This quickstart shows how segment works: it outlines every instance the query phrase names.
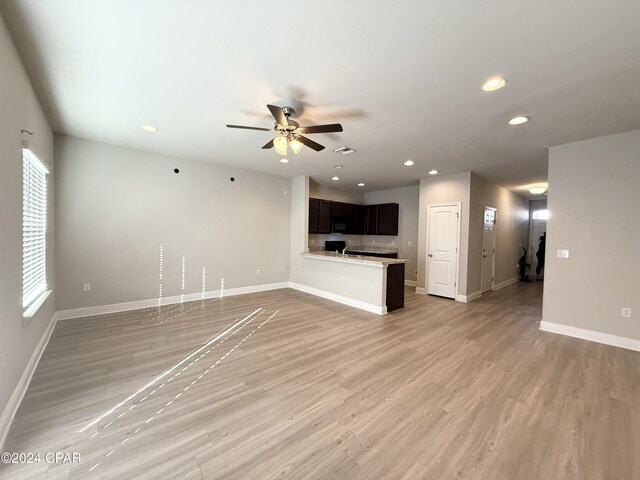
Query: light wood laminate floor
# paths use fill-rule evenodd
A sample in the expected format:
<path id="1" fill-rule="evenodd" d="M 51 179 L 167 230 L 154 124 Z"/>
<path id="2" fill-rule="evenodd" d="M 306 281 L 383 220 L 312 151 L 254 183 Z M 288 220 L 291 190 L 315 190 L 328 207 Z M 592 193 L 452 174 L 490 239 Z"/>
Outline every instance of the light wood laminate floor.
<path id="1" fill-rule="evenodd" d="M 0 478 L 221 479 L 479 479 L 498 480 L 541 479 L 640 479 L 640 353 L 619 349 L 539 331 L 542 285 L 516 284 L 467 304 L 417 294 L 407 288 L 405 309 L 381 317 L 288 289 L 59 322 L 45 351 L 11 429 L 4 450 L 16 452 L 80 452 L 81 463 L 0 466 Z"/>

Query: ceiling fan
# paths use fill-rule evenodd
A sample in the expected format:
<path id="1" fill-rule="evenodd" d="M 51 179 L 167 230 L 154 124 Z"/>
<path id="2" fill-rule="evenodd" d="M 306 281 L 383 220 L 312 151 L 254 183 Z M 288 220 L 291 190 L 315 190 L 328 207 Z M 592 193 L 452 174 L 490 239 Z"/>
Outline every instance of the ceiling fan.
<path id="1" fill-rule="evenodd" d="M 266 105 L 275 119 L 275 124 L 273 128 L 268 128 L 227 124 L 227 128 L 233 128 L 275 132 L 276 136 L 262 147 L 262 149 L 268 149 L 273 148 L 281 155 L 286 155 L 288 146 L 297 154 L 301 150 L 304 145 L 316 151 L 324 150 L 324 146 L 304 136 L 306 134 L 323 133 L 342 132 L 344 128 L 339 124 L 314 125 L 302 127 L 296 122 L 289 118 L 296 111 L 290 106 L 281 107 L 273 105 Z"/>

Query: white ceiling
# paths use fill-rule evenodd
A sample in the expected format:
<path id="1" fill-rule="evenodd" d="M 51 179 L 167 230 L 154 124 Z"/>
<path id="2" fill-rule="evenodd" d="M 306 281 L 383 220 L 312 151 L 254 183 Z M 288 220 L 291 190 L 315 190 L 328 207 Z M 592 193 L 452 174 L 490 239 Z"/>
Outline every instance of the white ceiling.
<path id="1" fill-rule="evenodd" d="M 367 191 L 413 184 L 433 167 L 445 174 L 470 170 L 526 195 L 525 185 L 546 180 L 548 146 L 596 136 L 640 128 L 640 0 L 499 0 L 377 1 L 371 0 L 329 1 L 81 0 L 3 0 L 0 6 L 56 131 L 84 138 L 234 166 L 275 175 L 292 176 L 307 174 L 333 187 L 354 189 L 359 180 L 367 183 Z M 265 104 L 291 105 L 299 111 L 301 124 L 341 122 L 344 133 L 310 135 L 328 148 L 318 153 L 305 148 L 286 165 L 279 164 L 276 152 L 259 149 L 271 136 L 266 132 L 226 129 L 227 123 L 272 127 L 273 123 Z M 506 88 L 492 93 L 481 92 L 481 83 L 497 73 L 510 79 Z M 507 126 L 508 119 L 515 114 L 531 115 L 531 123 L 517 127 Z M 358 152 L 344 157 L 331 151 L 345 144 Z M 141 131 L 139 124 L 152 124 L 161 129 L 155 135 Z M 331 182 L 335 164 L 343 164 L 339 182 Z M 408 158 L 416 162 L 410 169 L 401 164 Z"/>

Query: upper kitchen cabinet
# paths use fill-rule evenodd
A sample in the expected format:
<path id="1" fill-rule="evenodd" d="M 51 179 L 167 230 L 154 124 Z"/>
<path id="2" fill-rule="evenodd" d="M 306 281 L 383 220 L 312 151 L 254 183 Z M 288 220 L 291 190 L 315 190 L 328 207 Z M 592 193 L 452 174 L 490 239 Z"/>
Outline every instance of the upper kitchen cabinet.
<path id="1" fill-rule="evenodd" d="M 399 205 L 395 203 L 379 204 L 378 215 L 378 235 L 386 235 L 397 236 L 398 234 Z"/>
<path id="2" fill-rule="evenodd" d="M 379 229 L 378 223 L 379 213 L 379 205 L 368 205 L 364 207 L 364 235 L 378 235 Z"/>
<path id="3" fill-rule="evenodd" d="M 388 204 L 370 205 L 365 206 L 365 216 L 364 235 L 383 235 L 398 236 L 399 205 L 395 203 L 386 203 Z"/>
<path id="4" fill-rule="evenodd" d="M 309 200 L 309 224 L 308 233 L 331 233 L 331 201 L 311 198 Z"/>

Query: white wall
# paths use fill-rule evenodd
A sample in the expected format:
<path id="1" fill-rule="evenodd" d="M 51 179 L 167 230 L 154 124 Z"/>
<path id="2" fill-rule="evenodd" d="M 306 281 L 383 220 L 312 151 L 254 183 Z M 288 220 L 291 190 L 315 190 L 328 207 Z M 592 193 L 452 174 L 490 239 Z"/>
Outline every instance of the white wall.
<path id="1" fill-rule="evenodd" d="M 292 179 L 290 197 L 291 204 L 290 227 L 290 282 L 300 282 L 302 279 L 300 272 L 303 258 L 301 254 L 308 251 L 308 226 L 309 182 L 309 177 L 302 175 Z"/>
<path id="2" fill-rule="evenodd" d="M 467 295 L 466 281 L 467 277 L 467 262 L 469 233 L 468 229 L 469 225 L 470 179 L 471 172 L 464 172 L 459 174 L 441 175 L 420 179 L 418 244 L 417 255 L 417 265 L 418 273 L 417 284 L 418 288 L 426 289 L 426 262 L 428 205 L 433 204 L 455 202 L 461 202 L 461 219 L 458 290 L 458 295 Z"/>
<path id="3" fill-rule="evenodd" d="M 517 279 L 517 264 L 523 253 L 522 247 L 528 248 L 529 230 L 529 201 L 519 195 L 505 188 L 490 182 L 472 172 L 471 177 L 471 186 L 469 228 L 468 264 L 467 273 L 467 291 L 469 295 L 481 292 L 482 258 L 482 252 L 484 221 L 484 207 L 489 206 L 497 209 L 496 222 L 494 231 L 495 237 L 495 265 L 494 286 Z"/>
<path id="4" fill-rule="evenodd" d="M 309 178 L 309 197 L 348 203 L 359 204 L 363 204 L 363 192 L 349 190 L 345 190 L 328 187 L 319 183 L 312 178 Z"/>
<path id="5" fill-rule="evenodd" d="M 15 406 L 8 403 L 51 319 L 55 309 L 55 297 L 53 243 L 54 238 L 53 221 L 53 136 L 45 116 L 39 104 L 3 21 L 0 16 L 0 218 L 0 360 L 6 352 L 6 369 L 0 372 L 0 441 Z M 23 321 L 22 292 L 22 129 L 30 130 L 34 135 L 23 137 L 29 140 L 30 147 L 42 161 L 47 164 L 51 172 L 48 176 L 49 202 L 48 216 L 47 281 L 53 292 L 34 316 L 27 322 Z"/>
<path id="6" fill-rule="evenodd" d="M 398 236 L 362 236 L 362 242 L 366 245 L 372 245 L 375 240 L 375 245 L 386 245 L 398 248 L 398 258 L 409 260 L 405 265 L 405 281 L 416 282 L 415 271 L 417 267 L 419 202 L 420 187 L 416 185 L 405 187 L 364 193 L 364 204 L 369 205 L 373 204 L 392 203 L 399 204 Z"/>
<path id="7" fill-rule="evenodd" d="M 159 289 L 159 246 L 164 245 L 163 297 L 181 294 L 181 258 L 186 257 L 186 294 L 201 292 L 201 267 L 206 267 L 207 291 L 218 290 L 222 278 L 225 289 L 289 281 L 290 180 L 283 178 L 263 175 L 209 163 L 182 159 L 64 136 L 56 136 L 56 155 L 58 166 L 56 181 L 58 310 L 157 298 Z M 91 283 L 91 292 L 81 290 L 84 283 Z"/>
<path id="8" fill-rule="evenodd" d="M 640 340 L 640 213 L 640 130 L 636 130 L 550 148 L 548 209 L 550 216 L 547 225 L 547 248 L 543 308 L 543 321 L 632 339 Z M 560 248 L 570 250 L 570 259 L 556 259 L 556 252 Z M 621 318 L 621 307 L 631 307 L 634 319 Z"/>

